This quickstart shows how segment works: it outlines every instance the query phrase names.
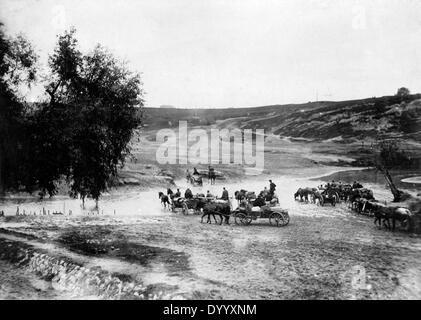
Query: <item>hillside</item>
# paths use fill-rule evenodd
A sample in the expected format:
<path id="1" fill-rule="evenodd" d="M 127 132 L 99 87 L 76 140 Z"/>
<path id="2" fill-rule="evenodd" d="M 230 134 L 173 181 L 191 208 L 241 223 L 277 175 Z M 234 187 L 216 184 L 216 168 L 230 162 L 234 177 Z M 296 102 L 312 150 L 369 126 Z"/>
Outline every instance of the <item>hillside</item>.
<path id="1" fill-rule="evenodd" d="M 351 138 L 356 137 L 374 137 L 379 133 L 384 135 L 401 136 L 417 140 L 421 139 L 421 93 L 404 97 L 393 96 L 336 102 L 326 101 L 299 104 L 277 105 L 248 108 L 202 109 L 150 108 L 144 109 L 144 124 L 152 129 L 176 127 L 179 120 L 187 120 L 190 126 L 201 125 L 214 125 L 220 128 L 239 128 L 264 129 L 269 132 L 285 136 L 317 139 L 318 140 Z"/>

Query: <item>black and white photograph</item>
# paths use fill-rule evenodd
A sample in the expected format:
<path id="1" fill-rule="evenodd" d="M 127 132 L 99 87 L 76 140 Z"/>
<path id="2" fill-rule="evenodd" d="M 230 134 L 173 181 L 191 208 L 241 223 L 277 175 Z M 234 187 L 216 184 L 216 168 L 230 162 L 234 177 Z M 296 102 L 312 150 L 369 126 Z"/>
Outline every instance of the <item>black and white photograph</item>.
<path id="1" fill-rule="evenodd" d="M 217 316 L 259 314 L 259 300 L 421 300 L 421 0 L 0 0 L 0 300 L 156 300 L 164 305 L 153 318 Z M 197 301 L 208 300 L 206 309 L 193 306 Z"/>

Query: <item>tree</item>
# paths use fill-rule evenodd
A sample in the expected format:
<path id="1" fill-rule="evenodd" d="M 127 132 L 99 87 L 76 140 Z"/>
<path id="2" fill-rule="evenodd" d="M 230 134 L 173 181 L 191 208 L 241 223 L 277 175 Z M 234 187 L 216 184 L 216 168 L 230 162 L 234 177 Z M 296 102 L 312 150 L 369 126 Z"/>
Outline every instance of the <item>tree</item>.
<path id="1" fill-rule="evenodd" d="M 384 139 L 379 141 L 377 148 L 378 149 L 375 158 L 375 164 L 377 169 L 383 173 L 386 180 L 394 197 L 394 202 L 398 202 L 402 201 L 407 200 L 409 195 L 398 189 L 394 183 L 391 175 L 389 169 L 396 168 L 410 164 L 410 160 L 405 152 L 401 148 L 398 140 L 394 139 Z"/>
<path id="2" fill-rule="evenodd" d="M 21 35 L 14 38 L 6 36 L 3 29 L 3 25 L 0 21 L 0 193 L 9 188 L 16 188 L 25 183 L 27 169 L 26 165 L 27 161 L 26 157 L 27 135 L 25 104 L 22 97 L 19 93 L 19 89 L 26 85 L 30 86 L 36 79 L 36 69 L 37 57 L 30 43 Z"/>
<path id="3" fill-rule="evenodd" d="M 106 190 L 111 177 L 116 176 L 118 167 L 123 165 L 125 157 L 130 151 L 128 146 L 133 130 L 139 126 L 138 108 L 143 106 L 143 98 L 142 84 L 139 74 L 130 72 L 125 63 L 121 62 L 98 44 L 90 54 L 82 54 L 78 47 L 75 28 L 58 37 L 58 44 L 49 60 L 49 65 L 51 70 L 50 81 L 45 88 L 50 98 L 49 103 L 36 114 L 34 119 L 39 133 L 34 135 L 35 154 L 40 163 L 34 171 L 40 186 L 51 194 L 55 191 L 55 182 L 64 176 L 70 184 L 72 197 L 80 196 L 83 200 L 88 197 L 98 200 L 102 192 Z M 49 166 L 41 166 L 42 162 Z"/>
<path id="4" fill-rule="evenodd" d="M 410 90 L 408 88 L 402 87 L 398 89 L 396 96 L 402 97 L 406 97 L 410 95 Z"/>

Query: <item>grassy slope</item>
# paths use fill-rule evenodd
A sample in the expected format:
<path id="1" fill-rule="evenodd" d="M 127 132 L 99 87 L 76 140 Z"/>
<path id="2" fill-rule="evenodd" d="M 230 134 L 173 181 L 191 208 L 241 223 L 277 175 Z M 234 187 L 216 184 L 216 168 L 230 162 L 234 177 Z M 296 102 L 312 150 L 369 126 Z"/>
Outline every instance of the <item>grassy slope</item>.
<path id="1" fill-rule="evenodd" d="M 301 104 L 278 105 L 248 108 L 206 109 L 198 109 L 146 108 L 144 122 L 149 128 L 161 128 L 176 127 L 179 120 L 188 120 L 189 126 L 202 125 L 216 125 L 221 128 L 228 127 L 250 128 L 254 129 L 258 128 L 281 135 L 316 139 L 321 140 L 337 138 L 345 139 L 363 137 L 374 137 L 380 132 L 389 135 L 396 135 L 417 140 L 421 139 L 421 94 L 408 96 L 404 99 L 395 96 L 336 102 L 317 102 Z"/>

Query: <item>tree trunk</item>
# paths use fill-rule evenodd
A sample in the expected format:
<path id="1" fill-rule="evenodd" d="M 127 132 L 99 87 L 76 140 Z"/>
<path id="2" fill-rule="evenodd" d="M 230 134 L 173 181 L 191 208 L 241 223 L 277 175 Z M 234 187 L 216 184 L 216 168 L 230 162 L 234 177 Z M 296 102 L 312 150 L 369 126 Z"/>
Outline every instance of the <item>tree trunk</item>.
<path id="1" fill-rule="evenodd" d="M 379 169 L 382 171 L 389 186 L 394 197 L 394 202 L 400 202 L 401 200 L 402 191 L 401 191 L 397 188 L 393 182 L 392 178 L 388 170 L 384 168 Z"/>

